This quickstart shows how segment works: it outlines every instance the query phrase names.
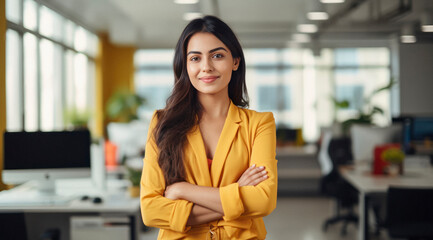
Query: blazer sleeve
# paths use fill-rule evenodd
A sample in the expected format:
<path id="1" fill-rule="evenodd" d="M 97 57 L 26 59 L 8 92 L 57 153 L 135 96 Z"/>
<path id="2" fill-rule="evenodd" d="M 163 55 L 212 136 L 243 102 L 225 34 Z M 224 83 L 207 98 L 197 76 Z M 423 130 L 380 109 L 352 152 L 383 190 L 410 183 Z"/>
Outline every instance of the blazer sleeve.
<path id="1" fill-rule="evenodd" d="M 153 130 L 156 124 L 156 114 L 154 113 L 149 129 L 145 152 L 144 162 L 141 180 L 140 199 L 142 218 L 145 225 L 158 228 L 167 229 L 179 232 L 187 232 L 190 228 L 186 224 L 192 208 L 193 203 L 183 200 L 172 200 L 164 197 L 165 187 L 165 181 L 162 170 L 159 168 L 158 159 L 159 152 L 153 136 Z"/>
<path id="2" fill-rule="evenodd" d="M 255 186 L 247 186 L 239 187 L 238 183 L 234 183 L 220 188 L 220 194 L 222 205 L 225 215 L 224 220 L 228 221 L 236 219 L 240 217 L 262 217 L 270 214 L 276 208 L 277 194 L 277 160 L 275 159 L 276 153 L 276 131 L 275 122 L 272 113 L 265 113 L 257 125 L 253 142 L 250 165 L 255 164 L 258 166 L 265 166 L 265 170 L 267 170 L 269 178 L 263 181 L 259 184 Z"/>

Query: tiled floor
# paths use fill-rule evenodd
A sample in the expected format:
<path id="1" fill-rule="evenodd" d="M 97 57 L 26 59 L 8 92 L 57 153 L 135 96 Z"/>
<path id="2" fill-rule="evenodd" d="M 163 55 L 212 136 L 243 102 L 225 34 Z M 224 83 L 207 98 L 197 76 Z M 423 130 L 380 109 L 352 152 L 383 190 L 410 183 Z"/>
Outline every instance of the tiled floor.
<path id="1" fill-rule="evenodd" d="M 273 213 L 265 218 L 265 223 L 267 228 L 268 234 L 266 239 L 273 240 L 357 240 L 357 229 L 355 225 L 351 224 L 348 228 L 348 234 L 345 236 L 340 236 L 341 224 L 336 224 L 329 227 L 327 232 L 322 232 L 322 224 L 324 220 L 333 215 L 334 207 L 332 199 L 314 197 L 284 197 L 278 199 L 277 206 Z M 152 240 L 156 239 L 158 233 L 158 229 L 151 229 L 151 230 L 142 234 L 141 240 Z M 374 238 L 371 240 L 388 240 L 388 239 L 384 230 L 380 237 Z"/>
<path id="2" fill-rule="evenodd" d="M 294 197 L 287 197 L 285 198 L 279 198 L 277 204 L 277 209 L 270 215 L 265 218 L 265 222 L 268 232 L 267 239 L 274 240 L 287 240 L 291 239 L 296 240 L 321 240 L 356 239 L 356 235 L 357 231 L 355 225 L 349 225 L 348 229 L 348 233 L 344 238 L 340 237 L 341 224 L 331 225 L 326 233 L 322 231 L 322 224 L 324 220 L 333 215 L 333 204 L 332 200 L 321 198 L 312 197 L 308 198 Z"/>

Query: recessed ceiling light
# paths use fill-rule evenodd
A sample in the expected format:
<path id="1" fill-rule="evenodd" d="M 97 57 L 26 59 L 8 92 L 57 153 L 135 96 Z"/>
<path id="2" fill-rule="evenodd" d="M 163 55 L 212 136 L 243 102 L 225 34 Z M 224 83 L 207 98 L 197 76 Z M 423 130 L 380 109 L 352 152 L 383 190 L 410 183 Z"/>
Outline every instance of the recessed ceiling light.
<path id="1" fill-rule="evenodd" d="M 307 18 L 310 20 L 327 20 L 329 17 L 328 13 L 324 12 L 308 12 L 307 14 Z"/>
<path id="2" fill-rule="evenodd" d="M 198 12 L 186 12 L 188 13 L 184 13 L 183 18 L 184 20 L 189 21 L 199 18 L 203 17 L 204 15 L 202 13 Z"/>
<path id="3" fill-rule="evenodd" d="M 342 3 L 346 0 L 319 0 L 323 3 L 327 3 L 331 4 L 336 3 Z"/>
<path id="4" fill-rule="evenodd" d="M 433 32 L 433 25 L 422 25 L 421 28 L 423 32 Z"/>
<path id="5" fill-rule="evenodd" d="M 311 41 L 311 37 L 309 35 L 305 34 L 294 34 L 293 33 L 292 38 L 295 42 L 302 43 L 310 42 Z"/>
<path id="6" fill-rule="evenodd" d="M 406 23 L 402 26 L 401 30 L 400 39 L 402 43 L 415 43 L 417 39 L 416 38 L 415 32 L 414 25 L 413 23 Z"/>
<path id="7" fill-rule="evenodd" d="M 318 27 L 314 24 L 300 24 L 297 26 L 297 30 L 300 32 L 305 33 L 314 33 L 318 31 Z"/>
<path id="8" fill-rule="evenodd" d="M 179 4 L 196 4 L 200 1 L 198 0 L 174 0 L 174 3 Z"/>
<path id="9" fill-rule="evenodd" d="M 415 43 L 416 41 L 416 37 L 412 35 L 402 35 L 401 37 L 400 35 L 401 42 L 404 43 Z"/>
<path id="10" fill-rule="evenodd" d="M 433 13 L 425 11 L 425 12 L 422 13 L 420 18 L 421 26 L 421 30 L 424 32 L 433 32 Z"/>

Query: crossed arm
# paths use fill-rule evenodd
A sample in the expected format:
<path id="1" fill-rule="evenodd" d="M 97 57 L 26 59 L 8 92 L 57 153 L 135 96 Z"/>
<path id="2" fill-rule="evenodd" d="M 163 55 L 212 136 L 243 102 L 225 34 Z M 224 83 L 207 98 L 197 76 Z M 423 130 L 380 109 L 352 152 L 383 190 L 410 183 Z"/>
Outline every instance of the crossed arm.
<path id="1" fill-rule="evenodd" d="M 179 182 L 171 185 L 166 188 L 164 196 L 172 200 L 183 199 L 194 203 L 186 225 L 196 225 L 210 222 L 216 220 L 221 219 L 224 215 L 220 197 L 219 188 L 199 186 L 185 182 Z M 268 177 L 267 172 L 263 166 L 257 168 L 254 164 L 244 172 L 237 182 L 239 187 L 246 186 L 254 186 L 267 179 Z"/>
<path id="2" fill-rule="evenodd" d="M 276 206 L 277 174 L 277 162 L 275 158 L 275 124 L 272 114 L 268 113 L 253 124 L 256 128 L 251 130 L 254 134 L 254 145 L 252 149 L 250 162 L 266 168 L 261 169 L 253 165 L 244 172 L 237 182 L 217 188 L 198 186 L 183 182 L 166 186 L 163 173 L 158 164 L 158 149 L 152 135 L 149 133 L 141 182 L 141 208 L 143 221 L 146 225 L 159 228 L 182 233 L 186 232 L 194 225 L 211 222 L 222 218 L 226 221 L 236 220 L 240 217 L 262 217 L 268 215 Z M 149 131 L 154 127 L 157 120 L 153 119 Z M 267 173 L 261 173 L 266 169 Z"/>

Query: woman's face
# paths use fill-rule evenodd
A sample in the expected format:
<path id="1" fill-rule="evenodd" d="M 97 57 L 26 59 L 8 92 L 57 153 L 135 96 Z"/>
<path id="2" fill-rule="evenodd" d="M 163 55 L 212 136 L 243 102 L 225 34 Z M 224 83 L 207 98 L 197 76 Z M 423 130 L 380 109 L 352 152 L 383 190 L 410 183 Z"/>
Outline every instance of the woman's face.
<path id="1" fill-rule="evenodd" d="M 228 85 L 231 79 L 232 71 L 236 71 L 239 65 L 239 59 L 233 59 L 230 51 L 227 46 L 211 33 L 195 33 L 190 39 L 187 48 L 187 70 L 190 81 L 199 94 L 209 94 L 216 95 L 214 94 L 224 93 L 228 94 Z"/>

